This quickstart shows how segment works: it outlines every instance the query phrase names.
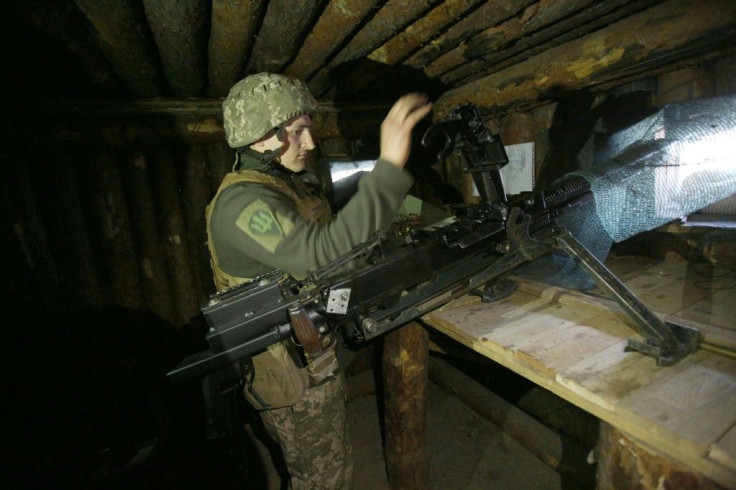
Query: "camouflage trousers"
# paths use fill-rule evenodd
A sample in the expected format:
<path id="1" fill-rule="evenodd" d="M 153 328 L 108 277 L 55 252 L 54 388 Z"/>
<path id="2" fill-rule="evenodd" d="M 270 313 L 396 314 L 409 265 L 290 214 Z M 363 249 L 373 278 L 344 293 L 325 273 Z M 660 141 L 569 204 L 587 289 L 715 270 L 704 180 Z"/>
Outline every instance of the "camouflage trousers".
<path id="1" fill-rule="evenodd" d="M 353 467 L 352 448 L 348 433 L 345 386 L 345 376 L 341 373 L 337 378 L 309 388 L 305 396 L 294 406 L 261 411 L 261 418 L 268 432 L 280 445 L 290 476 L 291 488 L 295 490 L 310 489 L 351 489 Z"/>

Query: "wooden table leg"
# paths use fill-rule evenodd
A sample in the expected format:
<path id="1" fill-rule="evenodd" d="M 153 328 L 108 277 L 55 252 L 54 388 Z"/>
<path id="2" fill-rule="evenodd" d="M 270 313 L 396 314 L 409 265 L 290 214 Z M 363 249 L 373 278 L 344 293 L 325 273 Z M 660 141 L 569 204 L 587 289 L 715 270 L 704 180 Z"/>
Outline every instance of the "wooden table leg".
<path id="1" fill-rule="evenodd" d="M 386 436 L 385 451 L 387 470 L 390 487 L 394 489 L 427 489 L 429 480 L 429 461 L 426 440 L 426 392 L 429 352 L 429 334 L 419 323 L 413 322 L 384 335 L 382 366 L 384 381 L 385 431 Z"/>

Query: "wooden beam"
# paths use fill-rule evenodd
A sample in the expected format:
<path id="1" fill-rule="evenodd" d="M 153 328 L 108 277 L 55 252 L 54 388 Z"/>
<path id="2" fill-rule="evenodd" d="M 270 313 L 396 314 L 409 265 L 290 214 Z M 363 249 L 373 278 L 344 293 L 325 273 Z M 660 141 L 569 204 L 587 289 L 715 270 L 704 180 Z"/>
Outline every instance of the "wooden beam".
<path id="1" fill-rule="evenodd" d="M 139 116 L 166 116 L 187 118 L 191 117 L 222 116 L 222 98 L 166 98 L 153 98 L 155 99 L 109 100 L 30 99 L 18 100 L 7 100 L 0 102 L 0 109 L 4 116 L 11 118 L 84 116 L 134 117 Z M 315 114 L 334 114 L 350 112 L 356 113 L 382 111 L 388 112 L 392 104 L 380 102 L 341 102 L 337 104 L 327 100 L 318 100 Z"/>
<path id="2" fill-rule="evenodd" d="M 13 134 L 14 138 L 29 140 L 42 136 L 72 143 L 103 143 L 115 148 L 122 148 L 128 145 L 138 149 L 155 146 L 163 142 L 212 143 L 225 141 L 222 119 L 221 99 L 140 99 L 136 100 L 81 101 L 77 100 L 30 100 L 8 101 L 0 102 L 0 111 L 6 119 L 6 131 Z M 329 101 L 319 101 L 313 119 L 313 132 L 317 140 L 339 137 L 355 139 L 376 137 L 381 122 L 390 108 L 391 103 L 365 103 L 359 102 L 336 105 Z"/>
<path id="3" fill-rule="evenodd" d="M 479 0 L 450 0 L 435 7 L 399 33 L 367 55 L 367 60 L 375 62 L 361 70 L 357 67 L 353 68 L 342 80 L 340 92 L 342 98 L 359 92 L 369 86 L 380 86 L 387 81 L 392 88 L 397 86 L 398 79 L 405 80 L 417 80 L 415 70 L 403 70 L 411 72 L 404 75 L 397 73 L 393 65 L 395 65 L 429 41 L 440 30 L 451 24 L 477 6 Z M 385 90 L 387 95 L 393 91 Z M 411 88 L 411 83 L 406 86 Z M 421 88 L 426 91 L 430 89 Z"/>
<path id="4" fill-rule="evenodd" d="M 116 153 L 109 150 L 97 150 L 90 153 L 86 164 L 90 167 L 86 174 L 87 179 L 85 189 L 92 226 L 89 230 L 94 233 L 93 240 L 97 247 L 95 251 L 98 256 L 91 259 L 97 259 L 104 277 L 103 288 L 107 292 L 108 306 L 139 309 L 142 302 L 137 254 L 134 246 L 128 207 L 121 180 L 121 175 Z"/>
<path id="5" fill-rule="evenodd" d="M 284 71 L 284 74 L 297 78 L 306 82 L 326 61 L 333 51 L 338 48 L 363 20 L 375 11 L 375 3 L 362 0 L 331 0 L 327 6 L 305 40 L 296 57 Z"/>
<path id="6" fill-rule="evenodd" d="M 447 92 L 435 103 L 435 117 L 442 118 L 458 105 L 472 103 L 490 111 L 498 111 L 508 107 L 547 98 L 554 91 L 586 88 L 621 77 L 650 69 L 654 66 L 670 64 L 679 57 L 692 56 L 690 48 L 701 43 L 703 49 L 712 48 L 712 44 L 721 45 L 733 40 L 736 17 L 736 4 L 728 0 L 705 0 L 697 5 L 687 0 L 670 0 L 579 39 L 558 46 L 501 71 Z"/>
<path id="7" fill-rule="evenodd" d="M 147 20 L 157 46 L 171 93 L 175 96 L 186 96 L 190 97 L 202 95 L 206 80 L 206 36 L 205 27 L 206 5 L 204 0 L 181 0 L 174 2 L 166 0 L 143 0 Z"/>
<path id="8" fill-rule="evenodd" d="M 208 69 L 209 85 L 206 93 L 212 97 L 222 97 L 227 95 L 231 86 L 235 84 L 243 75 L 246 63 L 247 56 L 251 48 L 264 3 L 259 0 L 212 0 L 212 7 L 209 45 L 208 49 L 209 57 L 209 65 Z"/>
<path id="9" fill-rule="evenodd" d="M 170 285 L 171 281 L 166 266 L 161 245 L 163 240 L 156 214 L 156 205 L 151 180 L 151 169 L 145 154 L 138 152 L 126 154 L 121 166 L 122 179 L 127 200 L 132 227 L 132 232 L 137 249 L 140 271 L 140 282 L 143 307 L 165 319 L 172 324 L 176 324 L 177 320 L 174 309 L 174 299 Z"/>
<path id="10" fill-rule="evenodd" d="M 333 85 L 335 81 L 331 78 L 334 69 L 348 62 L 363 57 L 391 38 L 416 19 L 439 0 L 425 0 L 409 2 L 402 0 L 388 0 L 377 13 L 326 66 L 322 67 L 308 83 L 311 90 L 317 96 L 323 96 Z"/>
<path id="11" fill-rule="evenodd" d="M 191 145 L 183 153 L 184 166 L 183 177 L 181 181 L 182 194 L 187 198 L 182 199 L 183 215 L 185 219 L 185 224 L 187 243 L 192 255 L 194 280 L 199 298 L 204 298 L 208 296 L 203 289 L 204 285 L 210 286 L 213 282 L 209 251 L 203 238 L 207 236 L 205 216 L 205 210 L 213 195 L 210 188 L 207 157 L 205 150 L 202 145 Z"/>
<path id="12" fill-rule="evenodd" d="M 96 257 L 90 220 L 84 218 L 87 210 L 86 201 L 89 187 L 83 185 L 78 167 L 85 155 L 80 152 L 70 152 L 52 144 L 48 155 L 55 155 L 56 163 L 47 169 L 43 190 L 37 192 L 44 196 L 42 201 L 47 207 L 43 215 L 48 217 L 45 230 L 54 239 L 50 242 L 53 254 L 56 258 L 54 265 L 61 277 L 59 283 L 63 289 L 60 293 L 60 303 L 70 308 L 88 309 L 104 307 L 105 284 L 100 278 L 100 271 L 92 257 Z M 32 168 L 32 165 L 20 165 L 20 167 Z M 32 285 L 27 291 L 36 290 Z M 44 282 L 49 283 L 48 278 L 44 278 Z M 37 159 L 37 155 L 32 156 Z"/>
<path id="13" fill-rule="evenodd" d="M 572 1 L 555 0 L 546 2 L 539 1 L 528 6 L 521 13 L 502 22 L 491 26 L 474 35 L 430 63 L 423 69 L 428 76 L 436 77 L 460 66 L 464 66 L 474 59 L 483 58 L 488 55 L 506 53 L 516 50 L 518 44 L 527 42 L 537 31 L 550 24 L 554 25 L 562 19 L 590 5 L 595 0 L 576 0 Z M 606 2 L 606 5 L 625 2 L 628 0 L 618 0 L 613 2 Z"/>
<path id="14" fill-rule="evenodd" d="M 86 70 L 93 83 L 100 88 L 101 93 L 118 93 L 121 87 L 120 80 L 116 78 L 107 60 L 84 24 L 82 15 L 71 0 L 40 0 L 33 2 L 14 2 L 11 7 L 17 9 L 21 17 L 41 31 L 58 40 L 75 56 Z"/>
<path id="15" fill-rule="evenodd" d="M 194 264 L 191 251 L 188 246 L 186 223 L 180 189 L 177 167 L 170 152 L 159 147 L 147 154 L 152 170 L 152 178 L 154 193 L 159 199 L 157 208 L 159 221 L 163 238 L 163 251 L 171 283 L 170 287 L 173 293 L 177 326 L 185 325 L 199 314 L 199 305 L 204 299 L 200 294 L 194 275 Z"/>
<path id="16" fill-rule="evenodd" d="M 165 91 L 165 84 L 154 42 L 141 5 L 134 0 L 74 0 L 93 30 L 102 51 L 110 62 L 115 72 L 126 81 L 131 91 L 138 96 L 149 97 L 162 96 Z"/>
<path id="17" fill-rule="evenodd" d="M 403 63 L 417 69 L 422 69 L 428 64 L 444 53 L 460 45 L 468 38 L 521 12 L 530 5 L 534 4 L 535 0 L 508 0 L 501 2 L 489 1 L 466 17 L 455 24 L 444 33 L 429 43 Z"/>
<path id="18" fill-rule="evenodd" d="M 56 119 L 48 121 L 35 121 L 18 123 L 7 129 L 8 134 L 19 140 L 52 139 L 73 145 L 92 146 L 100 145 L 121 149 L 142 149 L 181 143 L 191 144 L 220 142 L 226 140 L 221 121 L 208 117 L 170 121 L 161 119 L 155 120 L 148 118 L 127 118 L 123 120 L 110 120 Z"/>
<path id="19" fill-rule="evenodd" d="M 677 102 L 708 97 L 712 97 L 715 95 L 714 78 L 711 72 L 701 67 L 689 68 L 675 71 L 659 76 L 657 82 L 657 94 L 655 105 L 660 107 Z"/>
<path id="20" fill-rule="evenodd" d="M 450 85 L 459 86 L 523 61 L 550 48 L 581 37 L 652 6 L 663 0 L 609 0 L 605 2 L 599 2 L 572 15 L 561 19 L 538 30 L 532 30 L 526 27 L 522 28 L 522 35 L 503 47 L 494 45 L 493 41 L 480 39 L 471 40 L 466 51 L 460 56 L 465 59 L 452 64 L 446 63 L 442 70 L 441 80 Z"/>
<path id="21" fill-rule="evenodd" d="M 227 144 L 224 140 L 217 143 L 206 145 L 205 149 L 207 154 L 207 159 L 208 167 L 207 172 L 209 176 L 210 190 L 210 194 L 214 196 L 226 174 L 232 170 L 234 159 L 234 152 Z"/>
<path id="22" fill-rule="evenodd" d="M 393 65 L 399 62 L 431 40 L 433 36 L 466 15 L 480 4 L 482 0 L 449 0 L 434 8 L 405 29 L 369 54 L 367 58 L 384 64 Z"/>
<path id="23" fill-rule="evenodd" d="M 314 20 L 317 13 L 320 2 L 319 0 L 303 0 L 296 2 L 292 0 L 271 0 L 268 4 L 264 19 L 254 43 L 253 48 L 247 67 L 247 73 L 270 72 L 279 72 L 286 66 L 297 49 L 300 40 Z"/>

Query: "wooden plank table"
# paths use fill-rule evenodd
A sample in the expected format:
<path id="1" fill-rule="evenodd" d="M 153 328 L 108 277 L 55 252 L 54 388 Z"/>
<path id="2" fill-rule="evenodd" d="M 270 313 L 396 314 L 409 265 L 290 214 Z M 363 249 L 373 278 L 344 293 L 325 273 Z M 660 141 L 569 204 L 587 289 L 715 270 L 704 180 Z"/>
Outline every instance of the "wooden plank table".
<path id="1" fill-rule="evenodd" d="M 679 317 L 684 323 L 699 327 L 710 350 L 700 349 L 671 367 L 658 367 L 652 358 L 624 350 L 628 338 L 641 338 L 634 328 L 634 322 L 613 301 L 600 297 L 520 280 L 518 291 L 497 303 L 484 303 L 470 297 L 463 298 L 423 317 L 424 322 L 574 404 L 677 462 L 728 488 L 736 488 L 736 358 L 736 277 L 729 271 L 711 270 L 702 275 L 686 262 L 655 262 L 642 259 L 621 260 L 609 259 L 608 264 L 624 283 L 661 317 Z M 732 355 L 717 354 L 715 349 Z"/>

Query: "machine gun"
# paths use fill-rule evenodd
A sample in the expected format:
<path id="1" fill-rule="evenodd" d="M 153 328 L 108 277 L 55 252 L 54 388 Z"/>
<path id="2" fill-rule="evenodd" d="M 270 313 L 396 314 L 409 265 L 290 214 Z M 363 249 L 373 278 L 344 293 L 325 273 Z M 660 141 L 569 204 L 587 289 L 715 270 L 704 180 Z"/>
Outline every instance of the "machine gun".
<path id="1" fill-rule="evenodd" d="M 565 229 L 557 225 L 557 218 L 562 214 L 593 199 L 588 183 L 580 177 L 566 178 L 549 189 L 506 196 L 500 171 L 508 161 L 501 139 L 487 130 L 475 105 L 459 106 L 447 119 L 430 126 L 421 141 L 426 147 L 444 137 L 444 147 L 437 158 L 443 159 L 453 151 L 457 152 L 472 175 L 483 202 L 457 207 L 452 218 L 422 229 L 412 230 L 401 242 L 380 234 L 304 280 L 297 280 L 276 270 L 251 282 L 213 296 L 201 309 L 211 329 L 206 337 L 210 348 L 186 359 L 167 374 L 171 380 L 178 381 L 196 376 L 204 376 L 205 387 L 230 385 L 241 379 L 249 357 L 277 342 L 294 336 L 315 375 L 320 376 L 317 366 L 325 365 L 322 337 L 340 327 L 347 342 L 358 343 L 371 339 L 419 317 L 463 295 L 475 292 L 489 301 L 510 294 L 516 286 L 505 277 L 519 266 L 555 250 L 561 250 L 573 257 L 607 288 L 637 323 L 645 337 L 645 342 L 629 339 L 628 348 L 654 357 L 659 365 L 673 364 L 697 348 L 700 333 L 692 328 L 660 320 L 623 285 L 609 270 Z"/>

